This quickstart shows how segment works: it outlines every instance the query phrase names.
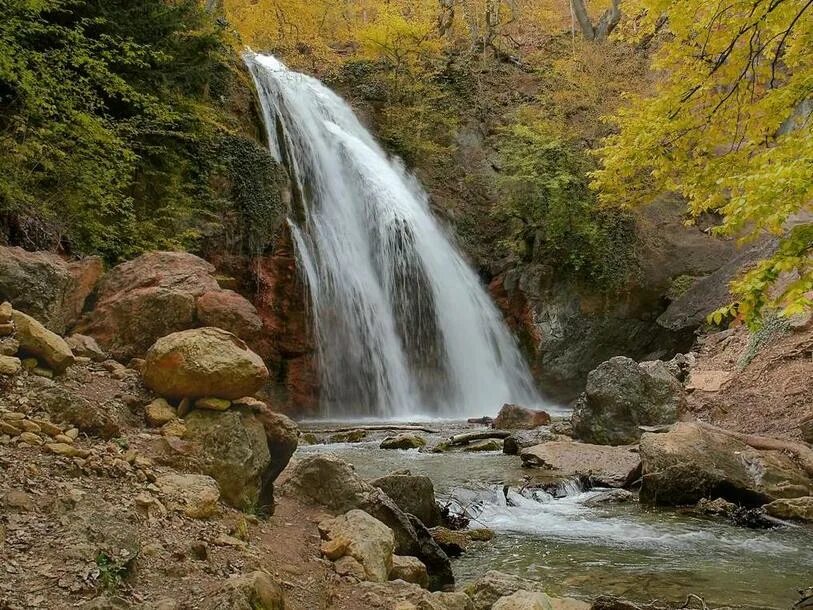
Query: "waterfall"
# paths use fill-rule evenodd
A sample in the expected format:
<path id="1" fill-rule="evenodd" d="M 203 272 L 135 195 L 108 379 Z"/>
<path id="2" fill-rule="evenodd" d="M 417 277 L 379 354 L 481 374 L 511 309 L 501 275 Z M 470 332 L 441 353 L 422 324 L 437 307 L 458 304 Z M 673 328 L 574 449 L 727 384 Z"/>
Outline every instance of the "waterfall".
<path id="1" fill-rule="evenodd" d="M 451 417 L 493 414 L 507 401 L 532 406 L 540 401 L 514 340 L 482 286 L 431 215 L 426 194 L 398 160 L 389 159 L 346 102 L 316 79 L 291 70 L 272 56 L 248 53 L 246 58 L 259 95 L 272 154 L 289 169 L 294 188 L 294 207 L 289 220 L 301 271 L 307 282 L 319 363 L 322 412 L 326 417 L 412 417 L 424 415 Z"/>

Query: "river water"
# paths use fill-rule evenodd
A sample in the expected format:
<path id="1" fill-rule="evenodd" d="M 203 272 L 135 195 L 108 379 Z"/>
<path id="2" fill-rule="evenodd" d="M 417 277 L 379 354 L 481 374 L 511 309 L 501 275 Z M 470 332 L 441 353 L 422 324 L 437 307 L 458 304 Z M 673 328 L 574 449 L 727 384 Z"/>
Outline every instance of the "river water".
<path id="1" fill-rule="evenodd" d="M 432 478 L 439 501 L 463 503 L 476 518 L 474 525 L 489 527 L 497 533 L 493 541 L 471 544 L 467 552 L 453 562 L 458 583 L 470 580 L 491 568 L 542 582 L 550 594 L 588 600 L 602 594 L 615 594 L 639 602 L 655 601 L 682 603 L 690 592 L 702 597 L 709 606 L 757 609 L 788 609 L 799 598 L 797 590 L 813 584 L 813 529 L 792 524 L 771 530 L 751 530 L 673 510 L 651 508 L 632 503 L 594 507 L 584 503 L 600 491 L 580 491 L 577 485 L 562 486 L 563 497 L 556 499 L 545 493 L 518 492 L 534 471 L 520 468 L 520 458 L 499 453 L 422 453 L 417 450 L 402 451 L 380 450 L 380 436 L 370 442 L 306 446 L 298 449 L 298 456 L 327 451 L 354 465 L 362 478 L 372 478 L 403 469 Z M 508 507 L 503 492 L 503 485 L 511 486 Z M 430 444 L 441 437 L 428 435 Z"/>

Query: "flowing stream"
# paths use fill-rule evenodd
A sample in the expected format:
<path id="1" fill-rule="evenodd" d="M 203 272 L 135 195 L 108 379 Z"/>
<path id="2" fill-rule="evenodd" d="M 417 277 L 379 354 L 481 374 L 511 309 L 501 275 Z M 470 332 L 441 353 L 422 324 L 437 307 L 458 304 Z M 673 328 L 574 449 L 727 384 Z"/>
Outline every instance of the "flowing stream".
<path id="1" fill-rule="evenodd" d="M 590 501 L 601 491 L 582 491 L 576 484 L 562 484 L 556 498 L 540 490 L 521 490 L 536 471 L 521 468 L 519 458 L 498 453 L 450 453 L 440 454 L 378 449 L 379 440 L 359 443 L 306 446 L 297 450 L 300 456 L 316 452 L 329 452 L 354 465 L 359 475 L 368 479 L 404 469 L 432 478 L 439 501 L 461 503 L 477 518 L 473 526 L 491 527 L 497 535 L 491 542 L 475 543 L 452 564 L 459 584 L 472 580 L 488 570 L 499 570 L 541 582 L 549 594 L 590 600 L 600 595 L 613 594 L 638 602 L 657 600 L 680 606 L 691 592 L 704 598 L 710 608 L 727 607 L 754 610 L 788 610 L 799 597 L 797 591 L 813 584 L 813 528 L 790 524 L 772 530 L 753 530 L 671 509 L 649 508 L 636 503 L 592 505 Z M 430 439 L 430 443 L 448 435 L 449 431 Z M 503 485 L 511 488 L 506 502 Z"/>
<path id="2" fill-rule="evenodd" d="M 472 269 L 465 262 L 431 214 L 426 193 L 398 160 L 388 157 L 343 99 L 312 77 L 290 70 L 274 57 L 249 53 L 246 58 L 259 94 L 272 153 L 288 170 L 294 185 L 294 208 L 289 220 L 301 268 L 309 289 L 313 325 L 318 347 L 322 412 L 327 417 L 405 418 L 420 415 L 457 417 L 496 412 L 503 403 L 514 402 L 529 406 L 541 403 L 516 344 Z"/>

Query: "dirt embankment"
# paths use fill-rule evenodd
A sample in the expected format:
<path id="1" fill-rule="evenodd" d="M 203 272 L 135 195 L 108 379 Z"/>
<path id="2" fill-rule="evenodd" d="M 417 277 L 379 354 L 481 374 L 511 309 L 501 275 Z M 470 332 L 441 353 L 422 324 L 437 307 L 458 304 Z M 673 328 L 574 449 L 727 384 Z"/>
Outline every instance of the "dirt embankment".
<path id="1" fill-rule="evenodd" d="M 777 319 L 767 322 L 763 329 L 753 334 L 743 327 L 734 328 L 704 336 L 700 339 L 695 362 L 688 383 L 690 412 L 699 418 L 724 428 L 744 432 L 797 440 L 803 438 L 809 442 L 811 438 L 803 433 L 805 422 L 813 419 L 813 320 L 809 314 L 804 320 L 784 321 Z"/>

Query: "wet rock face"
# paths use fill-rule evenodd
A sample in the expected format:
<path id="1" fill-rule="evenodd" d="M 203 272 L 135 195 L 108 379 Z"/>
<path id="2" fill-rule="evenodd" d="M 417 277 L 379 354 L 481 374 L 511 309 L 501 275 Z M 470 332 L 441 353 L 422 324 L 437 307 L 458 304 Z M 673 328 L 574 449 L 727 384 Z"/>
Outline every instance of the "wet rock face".
<path id="1" fill-rule="evenodd" d="M 101 258 L 89 257 L 79 261 L 66 261 L 57 255 L 49 252 L 29 252 L 17 247 L 0 247 L 0 301 L 7 300 L 17 309 L 34 317 L 50 330 L 62 334 L 80 317 L 86 301 L 101 276 L 103 269 Z"/>
<path id="2" fill-rule="evenodd" d="M 200 328 L 174 333 L 159 339 L 148 351 L 142 372 L 145 385 L 162 396 L 169 398 L 197 398 L 214 397 L 226 399 L 233 399 L 252 395 L 262 387 L 268 378 L 268 371 L 262 359 L 248 348 L 240 339 L 228 332 L 215 328 Z"/>
<path id="3" fill-rule="evenodd" d="M 665 505 L 692 505 L 702 498 L 720 498 L 750 507 L 782 498 L 792 498 L 810 495 L 813 483 L 793 460 L 781 452 L 756 450 L 737 439 L 693 424 L 680 422 L 668 433 L 645 433 L 641 439 L 640 452 L 642 463 L 642 483 L 640 498 L 642 502 Z"/>
<path id="4" fill-rule="evenodd" d="M 639 365 L 633 360 L 620 356 L 604 362 L 589 374 L 585 392 L 576 403 L 572 417 L 573 431 L 578 438 L 587 442 L 599 444 L 619 445 L 637 442 L 641 434 L 640 425 L 649 426 L 671 424 L 677 421 L 678 416 L 686 407 L 685 391 L 681 383 L 673 376 L 662 362 L 658 361 Z"/>
<path id="5" fill-rule="evenodd" d="M 257 340 L 261 325 L 255 309 L 246 299 L 231 291 L 221 290 L 214 275 L 215 269 L 211 264 L 191 254 L 176 252 L 151 252 L 117 266 L 107 273 L 99 285 L 95 307 L 77 324 L 77 331 L 91 336 L 116 359 L 125 361 L 142 356 L 156 340 L 171 333 L 211 323 L 236 334 L 249 342 Z"/>

